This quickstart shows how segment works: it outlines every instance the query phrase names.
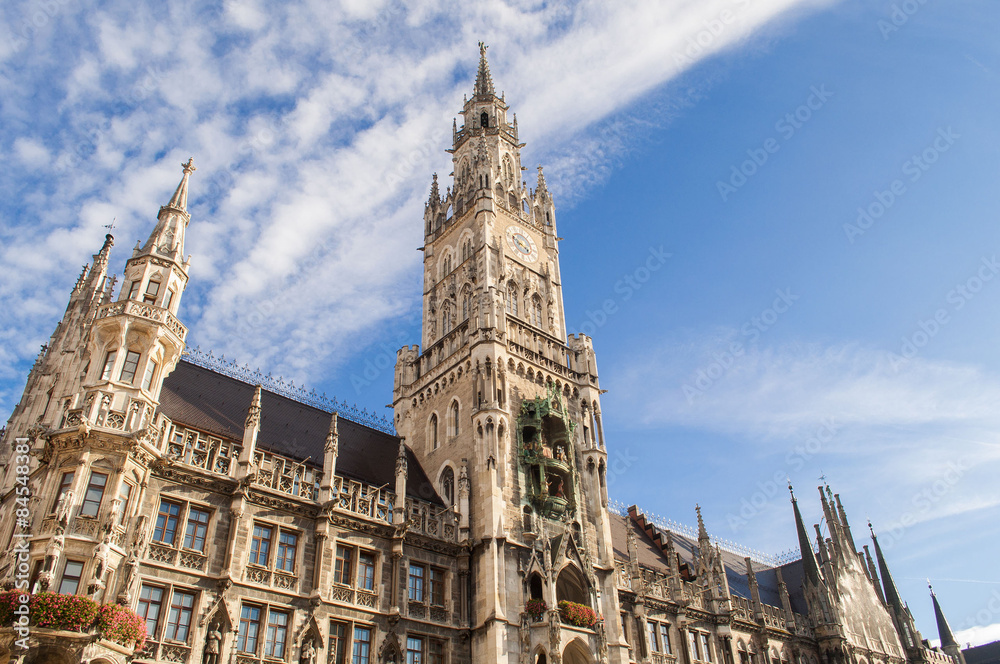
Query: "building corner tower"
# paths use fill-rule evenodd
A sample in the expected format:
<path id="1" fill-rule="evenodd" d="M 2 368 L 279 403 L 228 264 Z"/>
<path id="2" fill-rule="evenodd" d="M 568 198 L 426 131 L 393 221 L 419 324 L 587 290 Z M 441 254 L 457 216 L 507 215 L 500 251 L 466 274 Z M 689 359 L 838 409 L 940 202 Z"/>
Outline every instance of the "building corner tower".
<path id="1" fill-rule="evenodd" d="M 30 447 L 29 485 L 33 503 L 29 521 L 5 520 L 1 535 L 8 544 L 16 539 L 28 541 L 31 561 L 30 590 L 89 595 L 97 601 L 128 604 L 132 598 L 136 563 L 127 546 L 150 524 L 138 512 L 154 461 L 161 456 L 155 419 L 163 380 L 182 357 L 187 329 L 176 317 L 188 276 L 188 261 L 184 257 L 184 234 L 190 219 L 187 207 L 189 175 L 195 170 L 190 159 L 183 167 L 182 179 L 169 203 L 160 209 L 156 226 L 146 242 L 137 246 L 125 264 L 123 286 L 117 300 L 111 300 L 115 280 L 107 271 L 113 239 L 110 235 L 76 282 L 66 312 L 31 371 L 23 396 L 8 422 L 4 442 L 3 486 L 4 508 L 12 510 L 15 467 L 9 463 L 14 445 Z M 11 585 L 17 565 L 10 565 L 3 583 Z"/>

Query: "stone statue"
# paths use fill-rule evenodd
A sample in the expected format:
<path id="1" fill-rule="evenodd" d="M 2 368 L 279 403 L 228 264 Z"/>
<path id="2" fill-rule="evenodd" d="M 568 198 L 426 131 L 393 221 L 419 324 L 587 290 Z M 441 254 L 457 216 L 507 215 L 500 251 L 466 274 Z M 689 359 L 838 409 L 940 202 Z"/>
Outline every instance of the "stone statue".
<path id="1" fill-rule="evenodd" d="M 96 547 L 94 555 L 95 562 L 94 573 L 94 577 L 97 582 L 101 582 L 107 570 L 108 560 L 110 549 L 110 535 L 106 534 L 100 544 Z"/>
<path id="2" fill-rule="evenodd" d="M 140 560 L 145 555 L 149 540 L 149 518 L 145 515 L 140 515 L 138 519 L 133 537 L 130 553 L 130 556 Z"/>
<path id="3" fill-rule="evenodd" d="M 64 536 L 60 534 L 53 537 L 45 551 L 44 562 L 42 572 L 54 572 L 56 568 L 64 546 Z"/>
<path id="4" fill-rule="evenodd" d="M 316 657 L 316 652 L 313 640 L 311 638 L 303 643 L 300 655 L 300 664 L 314 664 Z"/>
<path id="5" fill-rule="evenodd" d="M 218 623 L 214 621 L 211 625 L 207 634 L 203 660 L 204 664 L 218 664 L 222 635 L 219 629 Z"/>
<path id="6" fill-rule="evenodd" d="M 66 489 L 61 495 L 58 501 L 55 512 L 56 513 L 57 533 L 62 534 L 68 526 L 70 514 L 73 506 L 74 494 L 72 490 Z"/>

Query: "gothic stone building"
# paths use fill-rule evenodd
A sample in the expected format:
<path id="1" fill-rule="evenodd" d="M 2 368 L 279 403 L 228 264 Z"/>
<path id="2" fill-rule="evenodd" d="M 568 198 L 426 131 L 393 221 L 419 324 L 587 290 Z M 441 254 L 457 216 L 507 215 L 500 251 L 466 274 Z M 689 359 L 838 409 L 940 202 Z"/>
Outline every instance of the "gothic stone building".
<path id="1" fill-rule="evenodd" d="M 819 489 L 828 531 L 814 542 L 791 500 L 802 558 L 782 565 L 762 564 L 712 542 L 698 514 L 698 533 L 671 532 L 632 507 L 625 514 L 610 509 L 605 478 L 608 446 L 602 426 L 597 362 L 590 337 L 566 334 L 555 208 L 540 167 L 533 191 L 523 181 L 517 120 L 494 88 L 483 47 L 474 90 L 453 130 L 454 179 L 442 197 L 435 175 L 425 211 L 423 341 L 397 353 L 391 423 L 186 350 L 181 301 L 188 279 L 185 237 L 191 161 L 150 235 L 128 258 L 117 298 L 109 271 L 111 235 L 78 280 L 60 323 L 30 372 L 23 397 L 10 417 L 3 441 L 0 534 L 9 551 L 24 540 L 31 588 L 126 604 L 145 619 L 149 640 L 136 653 L 94 636 L 34 627 L 27 653 L 14 646 L 10 627 L 0 627 L 0 659 L 34 663 L 101 662 L 386 664 L 955 664 L 951 655 L 925 647 L 875 542 L 875 557 L 858 549 L 839 497 Z M 31 519 L 19 525 L 15 519 L 16 447 L 30 447 Z M 0 577 L 11 588 L 24 572 L 16 552 L 0 568 Z"/>

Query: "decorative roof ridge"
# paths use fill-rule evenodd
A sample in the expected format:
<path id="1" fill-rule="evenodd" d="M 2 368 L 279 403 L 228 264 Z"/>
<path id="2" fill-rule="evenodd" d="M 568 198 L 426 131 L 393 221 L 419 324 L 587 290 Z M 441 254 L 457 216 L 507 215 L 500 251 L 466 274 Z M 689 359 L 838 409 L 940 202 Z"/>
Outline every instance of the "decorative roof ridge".
<path id="1" fill-rule="evenodd" d="M 790 549 L 776 554 L 769 554 L 735 542 L 709 535 L 712 542 L 724 551 L 743 557 L 749 557 L 754 562 L 774 568 L 793 562 L 801 558 L 801 551 L 797 548 Z M 645 518 L 647 522 L 658 528 L 684 537 L 696 544 L 699 536 L 698 529 L 637 508 L 637 513 Z M 628 518 L 629 514 L 628 505 L 619 501 L 609 500 L 608 508 L 610 512 Z"/>
<path id="2" fill-rule="evenodd" d="M 200 346 L 193 349 L 187 349 L 183 354 L 182 359 L 192 364 L 221 374 L 252 386 L 260 385 L 265 390 L 292 400 L 321 410 L 328 413 L 336 412 L 338 416 L 352 422 L 393 436 L 397 435 L 392 420 L 352 404 L 309 390 L 304 386 L 296 386 L 293 381 L 284 381 L 282 377 L 275 377 L 269 373 L 265 374 L 258 368 L 254 369 L 247 365 L 240 366 L 235 360 L 227 360 L 224 355 L 217 357 L 210 351 L 201 351 Z"/>

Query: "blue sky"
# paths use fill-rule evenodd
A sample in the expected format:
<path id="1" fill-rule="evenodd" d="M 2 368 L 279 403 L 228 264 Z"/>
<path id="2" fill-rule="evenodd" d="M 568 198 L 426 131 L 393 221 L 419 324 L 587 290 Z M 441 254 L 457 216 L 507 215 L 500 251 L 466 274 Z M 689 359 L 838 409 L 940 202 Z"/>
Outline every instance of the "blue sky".
<path id="1" fill-rule="evenodd" d="M 1000 511 L 1000 349 L 994 341 L 1000 302 L 1000 149 L 1000 7 L 986 0 L 884 2 L 777 0 L 541 3 L 353 2 L 100 3 L 6 2 L 0 11 L 0 301 L 0 412 L 13 408 L 33 359 L 58 320 L 79 269 L 100 246 L 106 224 L 116 217 L 114 264 L 119 271 L 130 246 L 145 237 L 180 176 L 180 162 L 194 155 L 188 245 L 194 268 L 181 310 L 193 344 L 375 410 L 390 400 L 395 349 L 419 340 L 421 214 L 432 172 L 448 174 L 451 121 L 473 82 L 479 39 L 487 41 L 494 79 L 518 117 L 526 164 L 542 163 L 556 197 L 568 328 L 593 335 L 605 394 L 603 409 L 616 500 L 689 524 L 697 501 L 713 534 L 773 553 L 796 545 L 784 478 L 794 481 L 807 520 L 820 520 L 815 488 L 823 475 L 841 495 L 858 537 L 871 517 L 903 594 L 926 637 L 936 636 L 924 579 L 929 576 L 961 640 L 1000 639 L 1000 578 L 995 567 Z M 652 250 L 671 254 L 654 272 L 642 271 Z"/>

